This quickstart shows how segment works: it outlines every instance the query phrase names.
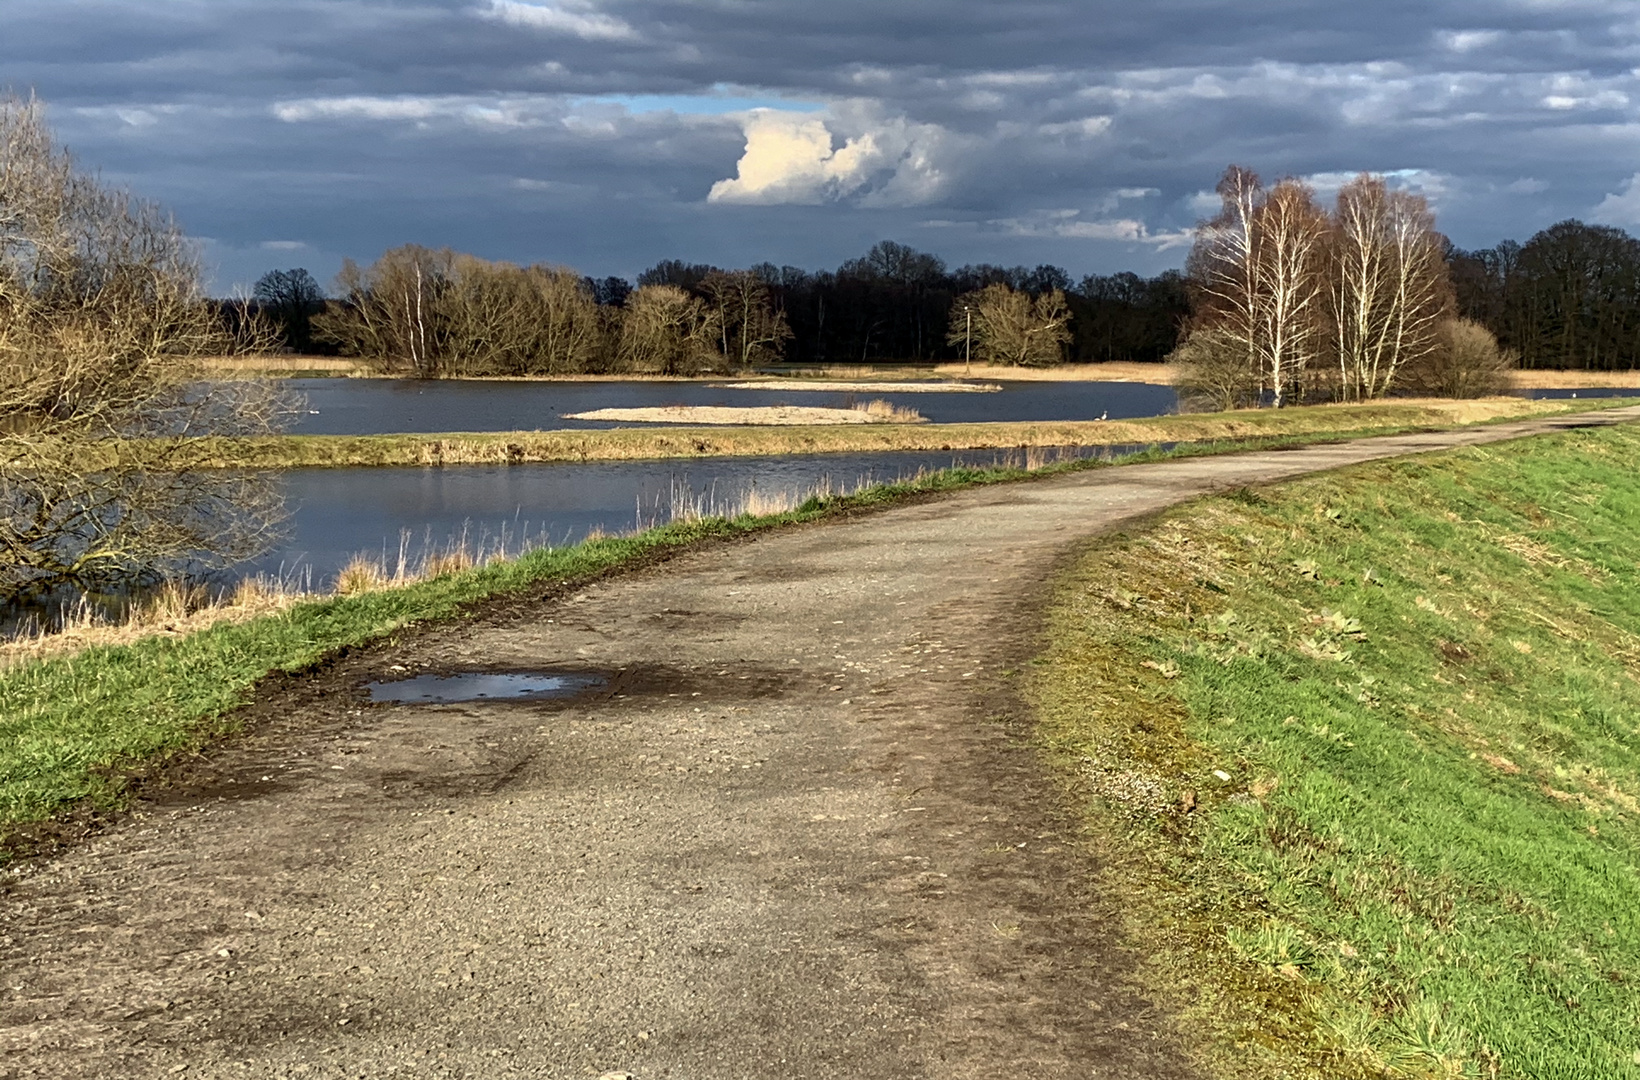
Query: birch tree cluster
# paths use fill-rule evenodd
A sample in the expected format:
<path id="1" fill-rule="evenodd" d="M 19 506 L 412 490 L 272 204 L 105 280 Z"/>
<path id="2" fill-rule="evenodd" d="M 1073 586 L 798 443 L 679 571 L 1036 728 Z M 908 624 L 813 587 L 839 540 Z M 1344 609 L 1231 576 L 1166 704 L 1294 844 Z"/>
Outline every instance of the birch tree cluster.
<path id="1" fill-rule="evenodd" d="M 252 325 L 241 340 L 231 339 L 201 290 L 197 251 L 165 211 L 87 175 L 56 145 L 38 101 L 0 96 L 0 594 L 67 581 L 92 585 L 242 559 L 264 550 L 281 515 L 277 494 L 266 477 L 211 467 L 218 452 L 195 436 L 242 437 L 272 431 L 288 410 L 276 390 L 258 383 L 210 383 L 196 360 L 205 355 L 263 346 Z"/>
<path id="2" fill-rule="evenodd" d="M 746 368 L 778 359 L 790 333 L 783 315 L 773 306 L 768 285 L 751 272 L 711 271 L 692 292 L 670 285 L 645 285 L 623 296 L 621 304 L 600 303 L 590 282 L 569 268 L 547 265 L 522 266 L 408 244 L 388 251 L 367 268 L 348 260 L 336 280 L 339 299 L 313 320 L 316 337 L 388 371 L 420 378 L 595 373 L 687 375 Z"/>
<path id="3" fill-rule="evenodd" d="M 1233 165 L 1218 183 L 1221 211 L 1201 226 L 1186 266 L 1194 304 L 1187 334 L 1173 357 L 1184 369 L 1184 391 L 1210 406 L 1284 405 L 1306 400 L 1360 401 L 1418 387 L 1459 386 L 1471 394 L 1495 391 L 1508 361 L 1484 327 L 1453 328 L 1456 312 L 1444 239 L 1424 196 L 1390 187 L 1382 177 L 1362 174 L 1341 188 L 1331 211 L 1321 208 L 1310 186 L 1290 177 L 1267 187 L 1254 172 Z M 1455 364 L 1469 365 L 1461 377 L 1451 370 Z"/>

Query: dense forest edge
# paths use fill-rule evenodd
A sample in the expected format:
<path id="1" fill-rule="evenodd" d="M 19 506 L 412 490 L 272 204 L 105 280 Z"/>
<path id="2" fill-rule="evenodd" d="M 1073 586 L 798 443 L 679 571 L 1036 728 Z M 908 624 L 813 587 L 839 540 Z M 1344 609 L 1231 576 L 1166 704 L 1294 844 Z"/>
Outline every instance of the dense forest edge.
<path id="1" fill-rule="evenodd" d="M 361 357 L 404 374 L 643 373 L 694 374 L 775 363 L 803 366 L 947 363 L 994 353 L 963 334 L 964 308 L 984 292 L 1063 308 L 1064 333 L 1046 357 L 1026 357 L 1044 365 L 1167 361 L 1187 336 L 1195 313 L 1191 279 L 1179 269 L 1148 277 L 1129 272 L 1073 278 L 1063 267 L 974 264 L 951 268 L 940 257 L 887 240 L 830 271 L 762 263 L 740 271 L 666 259 L 631 279 L 586 277 L 556 266 L 517 267 L 414 245 L 393 249 L 367 268 L 349 264 L 329 291 L 302 267 L 268 272 L 247 300 L 217 301 L 230 318 L 263 317 L 275 327 L 281 348 L 303 355 Z M 1455 316 L 1482 325 L 1526 370 L 1633 370 L 1640 355 L 1640 241 L 1620 229 L 1570 220 L 1546 228 L 1526 240 L 1466 251 L 1441 238 L 1441 253 Z M 547 328 L 537 340 L 507 342 L 488 332 L 461 362 L 435 353 L 484 312 L 532 310 Z M 417 334 L 394 329 L 391 311 L 373 311 L 375 330 L 353 325 L 378 292 L 410 297 L 395 306 L 414 312 L 419 295 L 422 317 Z M 444 294 L 435 313 L 430 293 Z"/>

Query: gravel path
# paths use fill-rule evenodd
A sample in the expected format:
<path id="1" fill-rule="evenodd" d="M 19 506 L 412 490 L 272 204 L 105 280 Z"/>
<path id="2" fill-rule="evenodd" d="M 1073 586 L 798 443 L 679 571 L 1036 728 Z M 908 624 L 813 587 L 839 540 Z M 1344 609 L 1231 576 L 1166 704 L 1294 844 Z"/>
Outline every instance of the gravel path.
<path id="1" fill-rule="evenodd" d="M 1193 1074 L 1170 1020 L 1133 990 L 1092 866 L 1027 740 L 1015 674 L 1038 647 L 1036 613 L 1056 565 L 1080 540 L 1205 492 L 1377 458 L 1640 417 L 1628 410 L 1453 432 L 1102 470 L 982 490 L 689 554 L 540 605 L 501 604 L 473 621 L 425 630 L 268 689 L 248 711 L 252 734 L 213 754 L 186 783 L 65 854 L 11 868 L 0 881 L 0 1077 L 457 1077 L 818 1078 L 1186 1077 Z M 411 673 L 545 669 L 605 672 L 609 685 L 574 699 L 432 706 L 369 705 L 362 683 Z"/>

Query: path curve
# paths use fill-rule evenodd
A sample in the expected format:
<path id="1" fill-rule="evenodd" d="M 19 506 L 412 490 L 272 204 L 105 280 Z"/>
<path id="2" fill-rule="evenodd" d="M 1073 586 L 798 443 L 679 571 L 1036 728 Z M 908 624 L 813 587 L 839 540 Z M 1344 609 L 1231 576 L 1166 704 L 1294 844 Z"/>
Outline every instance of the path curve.
<path id="1" fill-rule="evenodd" d="M 250 709 L 256 735 L 222 749 L 200 781 L 65 854 L 9 869 L 0 884 L 0 1077 L 459 1077 L 816 1078 L 1180 1077 L 1193 1075 L 1171 1022 L 1129 987 L 1130 966 L 1050 778 L 1023 739 L 1012 673 L 1037 649 L 1038 611 L 1054 567 L 1080 540 L 1201 494 L 1381 458 L 1640 418 L 1635 408 L 1458 431 L 1098 470 L 986 489 L 694 552 L 551 603 L 413 634 L 265 695 Z M 369 707 L 358 687 L 395 666 L 410 670 L 589 668 L 615 673 L 609 690 L 565 703 Z"/>

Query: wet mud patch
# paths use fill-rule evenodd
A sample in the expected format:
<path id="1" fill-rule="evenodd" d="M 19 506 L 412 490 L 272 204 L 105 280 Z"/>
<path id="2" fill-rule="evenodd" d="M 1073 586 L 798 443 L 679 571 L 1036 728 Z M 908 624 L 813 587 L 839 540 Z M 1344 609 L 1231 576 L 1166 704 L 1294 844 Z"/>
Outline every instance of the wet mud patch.
<path id="1" fill-rule="evenodd" d="M 790 682 L 788 674 L 756 664 L 693 669 L 652 663 L 612 669 L 534 666 L 529 669 L 410 664 L 395 664 L 356 686 L 356 701 L 375 706 L 458 704 L 468 706 L 520 704 L 525 703 L 584 705 L 643 697 L 708 697 L 718 701 L 739 701 L 770 698 L 784 692 Z"/>

